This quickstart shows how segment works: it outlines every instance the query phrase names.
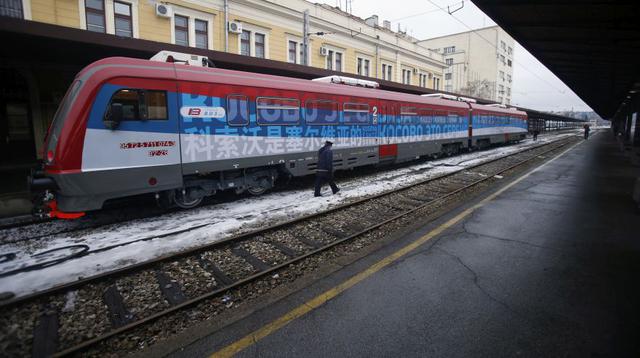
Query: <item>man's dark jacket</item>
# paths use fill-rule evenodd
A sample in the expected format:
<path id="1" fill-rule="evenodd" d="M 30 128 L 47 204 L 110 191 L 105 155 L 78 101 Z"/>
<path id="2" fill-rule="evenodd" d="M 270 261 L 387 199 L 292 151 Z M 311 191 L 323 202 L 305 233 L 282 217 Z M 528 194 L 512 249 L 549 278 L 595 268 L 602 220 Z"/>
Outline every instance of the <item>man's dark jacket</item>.
<path id="1" fill-rule="evenodd" d="M 330 177 L 333 172 L 333 154 L 330 146 L 324 145 L 318 152 L 318 160 L 317 169 L 318 173 L 327 173 Z"/>

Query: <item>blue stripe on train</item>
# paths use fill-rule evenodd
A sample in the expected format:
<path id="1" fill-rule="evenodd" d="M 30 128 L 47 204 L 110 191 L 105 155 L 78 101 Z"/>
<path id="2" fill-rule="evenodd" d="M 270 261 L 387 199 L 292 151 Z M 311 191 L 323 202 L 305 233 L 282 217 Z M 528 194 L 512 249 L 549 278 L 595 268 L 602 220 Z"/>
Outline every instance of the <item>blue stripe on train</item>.
<path id="1" fill-rule="evenodd" d="M 301 117 L 300 124 L 266 125 L 257 123 L 255 102 L 249 102 L 249 125 L 231 126 L 227 123 L 227 117 L 219 118 L 197 118 L 183 117 L 179 115 L 178 99 L 181 99 L 181 106 L 196 107 L 220 107 L 227 108 L 227 99 L 223 98 L 184 94 L 180 96 L 174 92 L 168 92 L 168 120 L 123 121 L 116 130 L 123 131 L 177 133 L 178 127 L 182 128 L 182 133 L 191 134 L 207 134 L 239 136 L 290 137 L 323 137 L 340 138 L 363 137 L 398 137 L 422 135 L 436 135 L 454 132 L 467 132 L 467 116 L 400 116 L 378 115 L 378 125 L 345 123 L 345 113 L 339 110 L 337 122 L 331 116 L 331 111 L 301 108 L 299 112 L 295 110 L 287 114 L 271 110 L 261 110 L 262 123 L 269 123 L 266 119 L 273 119 L 285 122 L 290 117 Z M 103 125 L 103 119 L 108 103 L 115 92 L 126 87 L 106 83 L 100 90 L 91 109 L 88 128 L 109 130 Z M 506 127 L 519 127 L 526 131 L 526 122 L 514 118 L 502 118 L 490 116 L 473 116 L 473 128 Z M 310 116 L 314 118 L 316 125 L 306 123 Z M 368 114 L 368 123 L 372 122 L 373 116 Z M 360 118 L 355 117 L 351 119 L 356 123 Z M 233 116 L 238 121 L 238 115 Z"/>

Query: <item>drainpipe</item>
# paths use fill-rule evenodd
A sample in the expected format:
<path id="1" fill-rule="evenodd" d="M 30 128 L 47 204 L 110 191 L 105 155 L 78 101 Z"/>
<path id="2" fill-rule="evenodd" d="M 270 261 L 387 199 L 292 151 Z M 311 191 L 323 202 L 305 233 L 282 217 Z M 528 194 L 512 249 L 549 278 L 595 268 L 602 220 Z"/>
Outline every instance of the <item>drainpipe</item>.
<path id="1" fill-rule="evenodd" d="M 380 35 L 376 35 L 376 40 L 377 38 L 376 45 L 376 78 L 380 78 L 378 74 L 378 70 L 380 66 L 380 45 L 378 45 L 378 42 L 380 42 Z"/>
<path id="2" fill-rule="evenodd" d="M 228 52 L 229 41 L 228 30 L 228 11 L 229 9 L 228 4 L 228 0 L 224 0 L 224 27 L 225 45 L 225 49 L 224 47 L 225 52 Z"/>

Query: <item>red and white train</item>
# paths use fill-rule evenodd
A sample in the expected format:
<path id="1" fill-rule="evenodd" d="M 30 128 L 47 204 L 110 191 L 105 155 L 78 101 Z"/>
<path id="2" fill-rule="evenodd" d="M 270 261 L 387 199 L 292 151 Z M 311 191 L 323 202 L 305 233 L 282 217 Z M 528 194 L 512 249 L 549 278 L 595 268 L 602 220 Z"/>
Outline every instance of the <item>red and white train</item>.
<path id="1" fill-rule="evenodd" d="M 334 169 L 341 170 L 367 165 L 397 162 L 524 139 L 527 131 L 526 113 L 512 109 L 480 105 L 475 103 L 380 90 L 373 82 L 334 76 L 315 81 L 197 66 L 207 60 L 197 56 L 161 52 L 157 57 L 171 62 L 122 58 L 107 58 L 91 64 L 78 73 L 59 107 L 46 139 L 44 173 L 33 181 L 34 187 L 47 188 L 53 196 L 51 216 L 76 218 L 86 211 L 100 209 L 106 200 L 153 192 L 161 202 L 186 208 L 198 205 L 204 197 L 229 189 L 259 194 L 272 187 L 279 176 L 301 176 L 314 173 L 317 151 L 326 139 L 334 142 Z"/>

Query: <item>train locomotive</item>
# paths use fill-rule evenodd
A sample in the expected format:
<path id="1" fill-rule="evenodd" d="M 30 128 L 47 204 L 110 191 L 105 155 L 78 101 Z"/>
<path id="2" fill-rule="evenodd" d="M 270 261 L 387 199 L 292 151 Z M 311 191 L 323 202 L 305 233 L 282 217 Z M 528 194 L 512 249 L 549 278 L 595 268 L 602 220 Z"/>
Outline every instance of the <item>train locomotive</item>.
<path id="1" fill-rule="evenodd" d="M 362 166 L 403 162 L 426 156 L 452 153 L 524 139 L 527 131 L 526 113 L 510 108 L 491 107 L 470 102 L 381 90 L 375 82 L 337 76 L 308 80 L 206 67 L 207 59 L 200 56 L 162 52 L 150 60 L 110 57 L 93 63 L 78 73 L 61 103 L 47 135 L 43 171 L 32 179 L 38 189 L 46 189 L 50 217 L 79 218 L 84 212 L 101 209 L 106 200 L 154 192 L 159 203 L 187 208 L 197 206 L 204 198 L 222 190 L 246 191 L 258 195 L 271 188 L 279 177 L 308 175 L 315 172 L 318 150 L 327 139 L 334 143 L 334 169 L 345 170 Z"/>

